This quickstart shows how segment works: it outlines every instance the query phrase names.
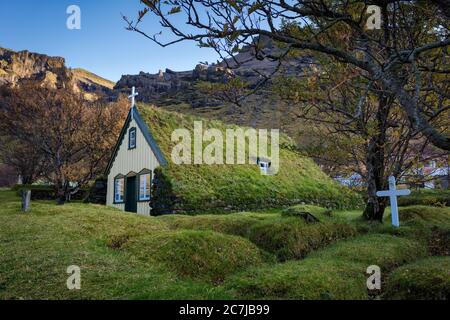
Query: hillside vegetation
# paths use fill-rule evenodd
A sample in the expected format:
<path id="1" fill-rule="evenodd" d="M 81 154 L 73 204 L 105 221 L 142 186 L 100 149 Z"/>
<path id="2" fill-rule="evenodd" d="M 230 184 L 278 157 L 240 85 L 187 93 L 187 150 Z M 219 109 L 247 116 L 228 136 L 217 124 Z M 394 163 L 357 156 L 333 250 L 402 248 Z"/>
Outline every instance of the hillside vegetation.
<path id="1" fill-rule="evenodd" d="M 198 211 L 209 211 L 255 209 L 303 203 L 316 204 L 332 208 L 353 208 L 362 204 L 359 196 L 331 179 L 310 159 L 294 151 L 293 144 L 287 136 L 280 136 L 280 164 L 278 174 L 271 176 L 262 176 L 256 163 L 241 165 L 185 165 L 176 165 L 169 161 L 169 165 L 162 170 L 166 183 L 164 193 L 173 195 L 177 200 L 178 206 L 174 209 L 191 212 Z M 170 142 L 173 130 L 181 128 L 188 129 L 193 138 L 194 121 L 203 121 L 204 130 L 208 128 L 215 128 L 220 130 L 223 134 L 225 146 L 225 129 L 236 129 L 236 126 L 228 126 L 219 121 L 212 121 L 167 111 L 147 105 L 140 105 L 138 109 L 167 159 L 171 160 L 171 153 L 175 143 Z M 245 145 L 248 153 L 248 138 Z M 210 143 L 204 142 L 203 149 Z"/>

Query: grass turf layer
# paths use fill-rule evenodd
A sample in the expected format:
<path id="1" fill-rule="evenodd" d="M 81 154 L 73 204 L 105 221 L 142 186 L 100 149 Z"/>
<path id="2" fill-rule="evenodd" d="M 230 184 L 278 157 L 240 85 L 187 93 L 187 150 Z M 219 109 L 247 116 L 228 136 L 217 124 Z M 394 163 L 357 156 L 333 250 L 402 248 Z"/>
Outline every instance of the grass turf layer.
<path id="1" fill-rule="evenodd" d="M 233 276 L 225 282 L 226 287 L 234 292 L 234 295 L 241 299 L 293 299 L 297 300 L 324 299 L 368 299 L 365 283 L 364 266 L 357 263 L 334 260 L 305 259 L 301 261 L 291 261 L 275 265 L 269 265 L 259 268 L 253 268 L 242 273 Z"/>
<path id="2" fill-rule="evenodd" d="M 450 190 L 446 189 L 435 189 L 433 190 L 418 190 L 412 192 L 410 196 L 404 197 L 399 197 L 398 204 L 401 206 L 422 205 L 427 206 L 450 206 Z"/>
<path id="3" fill-rule="evenodd" d="M 450 257 L 432 257 L 417 261 L 403 266 L 393 271 L 388 278 L 386 291 L 384 295 L 386 299 L 431 300 L 448 300 L 450 297 Z"/>
<path id="4" fill-rule="evenodd" d="M 433 207 L 421 205 L 412 206 L 404 207 L 399 209 L 399 216 L 400 220 L 408 225 L 420 224 L 421 225 L 427 224 L 431 224 L 443 226 L 450 227 L 450 208 L 446 207 Z M 388 215 L 386 219 L 391 219 L 390 215 Z"/>
<path id="5" fill-rule="evenodd" d="M 300 259 L 313 250 L 323 247 L 333 242 L 356 235 L 356 228 L 349 223 L 337 218 L 328 216 L 320 215 L 325 209 L 315 206 L 314 207 L 316 215 L 320 217 L 320 222 L 312 223 L 305 222 L 301 217 L 293 216 L 281 216 L 278 212 L 277 214 L 267 213 L 263 214 L 247 213 L 237 213 L 226 215 L 206 215 L 192 216 L 172 215 L 160 217 L 161 221 L 165 221 L 173 228 L 177 228 L 201 230 L 212 230 L 218 232 L 246 237 L 260 248 L 275 255 L 281 261 L 292 259 Z"/>
<path id="6" fill-rule="evenodd" d="M 181 279 L 158 263 L 144 263 L 125 251 L 112 249 L 109 245 L 112 239 L 126 235 L 130 237 L 164 231 L 168 229 L 164 223 L 157 220 L 124 213 L 104 206 L 74 203 L 57 206 L 52 202 L 32 201 L 30 213 L 25 214 L 20 211 L 20 202 L 14 191 L 0 191 L 0 299 L 228 299 L 232 297 L 221 288 L 205 282 Z M 68 276 L 66 268 L 74 264 L 81 268 L 81 290 L 67 290 L 66 283 Z"/>
<path id="7" fill-rule="evenodd" d="M 313 204 L 320 204 L 325 207 L 344 208 L 352 208 L 361 205 L 361 197 L 347 188 L 341 186 L 326 175 L 312 160 L 301 155 L 294 151 L 290 139 L 284 136 L 280 136 L 280 166 L 278 174 L 273 176 L 262 176 L 256 163 L 241 165 L 175 165 L 170 161 L 172 149 L 176 144 L 171 141 L 172 132 L 176 129 L 187 129 L 191 134 L 193 146 L 193 135 L 194 121 L 203 121 L 203 129 L 214 128 L 222 131 L 224 148 L 226 144 L 226 129 L 236 129 L 236 126 L 226 125 L 219 121 L 208 120 L 166 111 L 147 105 L 140 105 L 137 109 L 148 126 L 169 163 L 161 172 L 165 177 L 165 193 L 172 194 L 171 201 L 176 198 L 174 212 L 195 212 L 256 209 L 271 207 L 279 207 L 303 202 Z M 246 151 L 248 160 L 248 138 L 246 144 Z M 210 143 L 204 142 L 203 149 Z M 222 154 L 225 160 L 226 151 Z M 168 202 L 165 207 L 171 206 Z"/>
<path id="8" fill-rule="evenodd" d="M 380 234 L 375 227 L 365 236 L 355 236 L 344 241 L 339 240 L 333 245 L 323 241 L 319 249 L 314 249 L 302 260 L 277 263 L 247 240 L 255 227 L 270 220 L 289 224 L 294 217 L 282 217 L 279 211 L 237 213 L 226 215 L 151 217 L 141 217 L 102 206 L 77 203 L 69 203 L 63 206 L 55 206 L 53 202 L 32 201 L 30 213 L 20 213 L 20 200 L 13 191 L 0 191 L 0 299 L 224 299 L 247 298 L 302 299 L 369 299 L 366 287 L 366 267 L 377 263 L 381 268 L 383 277 L 394 268 L 424 257 L 426 242 L 421 238 L 410 237 L 411 232 L 404 234 L 401 230 L 409 228 L 416 233 L 423 229 L 422 225 L 402 226 L 397 235 Z M 331 224 L 347 222 L 352 227 L 361 212 L 336 212 L 332 215 L 321 218 L 321 223 Z M 81 269 L 81 290 L 69 291 L 66 286 L 67 268 L 71 265 L 78 265 Z M 313 227 L 319 227 L 317 222 L 298 229 Z"/>
<path id="9" fill-rule="evenodd" d="M 323 259 L 339 259 L 345 261 L 350 261 L 363 264 L 367 266 L 372 265 L 378 265 L 384 271 L 389 271 L 403 264 L 413 261 L 418 258 L 423 257 L 427 255 L 427 250 L 426 245 L 418 241 L 390 235 L 376 234 L 369 234 L 345 241 L 342 241 L 323 250 L 317 251 L 311 254 L 308 258 Z"/>
<path id="10" fill-rule="evenodd" d="M 356 229 L 348 223 L 333 221 L 324 221 L 313 223 L 306 223 L 301 217 L 276 217 L 278 218 L 264 220 L 254 225 L 250 230 L 249 239 L 260 247 L 267 251 L 275 254 L 280 261 L 302 258 L 312 251 L 325 246 L 336 241 L 350 237 L 356 234 Z"/>
<path id="11" fill-rule="evenodd" d="M 132 239 L 123 245 L 123 249 L 130 252 L 145 262 L 155 261 L 163 264 L 169 270 L 174 271 L 178 276 L 206 280 L 210 280 L 214 282 L 220 282 L 228 275 L 246 267 L 262 264 L 263 258 L 259 249 L 249 241 L 241 237 L 222 234 L 210 231 L 180 230 L 156 233 Z"/>
<path id="12" fill-rule="evenodd" d="M 228 288 L 235 291 L 236 295 L 242 299 L 260 299 L 264 298 L 293 299 L 369 299 L 366 284 L 367 275 L 366 271 L 368 266 L 376 264 L 385 272 L 395 267 L 422 257 L 426 254 L 425 246 L 415 241 L 389 235 L 367 235 L 340 242 L 327 248 L 317 251 L 304 259 L 299 261 L 293 261 L 251 269 L 233 276 L 226 283 Z"/>

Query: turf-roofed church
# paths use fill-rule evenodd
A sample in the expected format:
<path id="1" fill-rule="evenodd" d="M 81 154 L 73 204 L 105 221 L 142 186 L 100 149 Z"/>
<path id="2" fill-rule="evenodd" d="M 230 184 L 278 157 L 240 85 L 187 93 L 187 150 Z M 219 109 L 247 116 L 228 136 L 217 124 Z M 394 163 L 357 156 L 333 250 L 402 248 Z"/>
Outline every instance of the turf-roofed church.
<path id="1" fill-rule="evenodd" d="M 291 139 L 285 135 L 280 135 L 279 146 L 279 172 L 275 175 L 262 175 L 260 165 L 270 163 L 270 159 L 260 157 L 253 159 L 250 155 L 250 142 L 246 138 L 244 145 L 247 160 L 245 164 L 226 164 L 226 153 L 224 150 L 222 164 L 194 164 L 195 145 L 190 152 L 190 162 L 177 164 L 172 161 L 173 153 L 177 149 L 172 134 L 181 127 L 188 135 L 190 146 L 194 141 L 196 127 L 202 126 L 202 131 L 212 128 L 226 137 L 230 129 L 236 134 L 242 128 L 218 121 L 166 110 L 146 104 L 135 104 L 133 90 L 131 108 L 105 173 L 108 178 L 107 204 L 125 211 L 148 215 L 159 215 L 177 213 L 213 213 L 281 207 L 299 203 L 314 204 L 319 203 L 331 208 L 352 208 L 360 201 L 360 197 L 331 179 L 310 159 L 298 153 Z M 207 152 L 211 141 L 202 134 L 204 141 L 201 145 L 202 152 Z M 237 136 L 232 143 L 237 151 Z M 265 142 L 272 143 L 271 137 Z"/>
<path id="2" fill-rule="evenodd" d="M 150 204 L 152 180 L 155 168 L 166 164 L 167 162 L 165 158 L 154 139 L 146 124 L 141 117 L 135 105 L 135 97 L 137 94 L 133 86 L 131 97 L 131 107 L 115 148 L 106 170 L 108 179 L 107 194 L 107 205 L 113 206 L 124 211 L 146 215 L 150 215 Z"/>

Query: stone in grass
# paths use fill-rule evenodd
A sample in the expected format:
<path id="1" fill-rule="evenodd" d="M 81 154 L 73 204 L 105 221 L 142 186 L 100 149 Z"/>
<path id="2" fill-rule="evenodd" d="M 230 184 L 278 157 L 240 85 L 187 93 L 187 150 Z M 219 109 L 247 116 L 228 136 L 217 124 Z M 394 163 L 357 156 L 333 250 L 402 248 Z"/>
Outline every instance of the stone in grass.
<path id="1" fill-rule="evenodd" d="M 307 223 L 316 223 L 321 221 L 310 211 L 305 209 L 306 206 L 300 206 L 298 207 L 293 207 L 287 208 L 282 211 L 282 215 L 284 216 L 297 217 L 301 218 Z M 331 211 L 329 210 L 322 210 L 324 211 L 319 213 L 327 216 L 331 216 Z"/>

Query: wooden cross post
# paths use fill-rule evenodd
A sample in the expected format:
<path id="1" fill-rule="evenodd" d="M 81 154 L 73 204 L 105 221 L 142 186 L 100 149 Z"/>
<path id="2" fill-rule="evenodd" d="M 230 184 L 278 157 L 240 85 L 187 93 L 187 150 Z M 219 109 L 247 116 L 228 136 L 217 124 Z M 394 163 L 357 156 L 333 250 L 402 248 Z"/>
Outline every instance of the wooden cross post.
<path id="1" fill-rule="evenodd" d="M 390 199 L 391 212 L 392 220 L 392 225 L 399 228 L 398 204 L 397 206 L 397 196 L 409 195 L 412 192 L 408 189 L 404 189 L 398 190 L 396 188 L 396 184 L 395 177 L 391 176 L 390 176 L 388 182 L 389 180 L 389 190 L 385 191 L 378 191 L 377 194 L 378 197 L 389 197 Z"/>

